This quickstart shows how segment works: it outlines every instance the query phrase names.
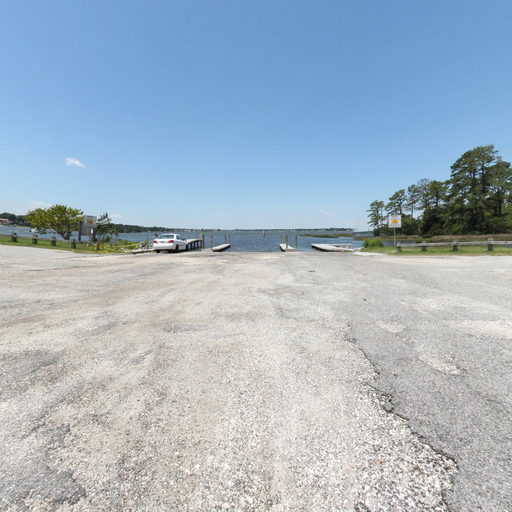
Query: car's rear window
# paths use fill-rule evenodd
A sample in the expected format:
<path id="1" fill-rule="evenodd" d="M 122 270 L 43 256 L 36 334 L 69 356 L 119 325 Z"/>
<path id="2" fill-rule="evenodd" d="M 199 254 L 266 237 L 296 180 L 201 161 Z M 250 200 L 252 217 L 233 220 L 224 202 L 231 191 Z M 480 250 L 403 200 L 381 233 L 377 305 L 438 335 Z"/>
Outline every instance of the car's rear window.
<path id="1" fill-rule="evenodd" d="M 165 239 L 174 238 L 175 235 L 171 234 L 166 234 L 158 236 L 158 239 Z"/>

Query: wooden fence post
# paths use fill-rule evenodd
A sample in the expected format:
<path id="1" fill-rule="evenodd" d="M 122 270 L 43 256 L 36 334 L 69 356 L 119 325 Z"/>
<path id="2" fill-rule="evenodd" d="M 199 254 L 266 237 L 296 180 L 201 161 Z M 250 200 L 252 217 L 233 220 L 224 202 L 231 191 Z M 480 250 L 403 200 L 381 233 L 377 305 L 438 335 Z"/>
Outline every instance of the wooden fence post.
<path id="1" fill-rule="evenodd" d="M 11 241 L 13 242 L 17 242 L 17 234 L 18 233 L 14 232 L 12 233 L 11 234 Z"/>
<path id="2" fill-rule="evenodd" d="M 486 250 L 491 251 L 493 251 L 493 244 L 494 246 L 493 242 L 494 242 L 492 238 L 489 238 L 488 241 L 488 249 Z"/>
<path id="3" fill-rule="evenodd" d="M 422 249 L 421 247 L 422 252 L 426 252 L 427 250 L 427 245 L 426 241 L 423 240 L 422 243 Z"/>
<path id="4" fill-rule="evenodd" d="M 34 234 L 32 237 L 32 244 L 37 244 L 38 242 L 38 235 Z"/>
<path id="5" fill-rule="evenodd" d="M 454 241 L 453 244 L 453 251 L 456 252 L 457 252 L 459 247 L 458 245 L 458 241 Z"/>
<path id="6" fill-rule="evenodd" d="M 401 243 L 399 242 L 397 242 L 396 246 L 397 252 L 401 252 Z"/>
<path id="7" fill-rule="evenodd" d="M 54 236 L 52 236 L 50 240 L 51 241 L 51 245 L 54 246 L 56 246 L 56 237 Z"/>

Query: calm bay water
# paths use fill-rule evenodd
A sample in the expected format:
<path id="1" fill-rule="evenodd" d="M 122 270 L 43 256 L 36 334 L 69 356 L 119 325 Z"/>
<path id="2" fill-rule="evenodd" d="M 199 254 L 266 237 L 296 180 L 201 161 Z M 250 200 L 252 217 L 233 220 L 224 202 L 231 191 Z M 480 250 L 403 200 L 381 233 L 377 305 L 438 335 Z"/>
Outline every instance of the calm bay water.
<path id="1" fill-rule="evenodd" d="M 298 249 L 302 251 L 312 251 L 311 243 L 349 243 L 359 248 L 363 243 L 350 237 L 326 238 L 325 235 L 333 233 L 324 231 L 296 231 L 292 230 L 272 231 L 255 230 L 251 231 L 224 231 L 205 232 L 205 246 L 210 248 L 210 236 L 213 240 L 213 246 L 219 245 L 230 239 L 231 246 L 230 251 L 239 252 L 269 252 L 279 251 L 279 244 L 285 242 L 285 235 L 288 235 L 288 243 L 292 246 L 296 247 L 296 235 Z M 141 233 L 119 233 L 119 238 L 136 242 L 142 242 L 147 240 L 151 243 L 155 236 L 154 232 L 145 232 Z M 31 237 L 30 227 L 20 227 L 0 226 L 0 234 L 9 234 L 14 231 L 20 236 Z M 181 231 L 180 234 L 185 238 L 199 238 L 202 233 L 191 231 Z M 40 238 L 50 238 L 53 233 L 39 234 Z M 315 233 L 317 237 L 305 237 L 300 235 L 307 233 Z"/>

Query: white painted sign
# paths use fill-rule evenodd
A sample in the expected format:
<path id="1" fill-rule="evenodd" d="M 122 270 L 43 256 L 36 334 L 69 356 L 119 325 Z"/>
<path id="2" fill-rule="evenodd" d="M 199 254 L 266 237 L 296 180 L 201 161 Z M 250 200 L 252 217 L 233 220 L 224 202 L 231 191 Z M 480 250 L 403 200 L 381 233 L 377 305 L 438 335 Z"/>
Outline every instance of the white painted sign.
<path id="1" fill-rule="evenodd" d="M 401 215 L 389 215 L 388 218 L 388 227 L 396 229 L 397 228 L 401 228 L 402 226 L 402 220 Z"/>
<path id="2" fill-rule="evenodd" d="M 97 217 L 95 216 L 90 216 L 86 215 L 87 216 L 84 216 L 83 224 L 87 226 L 93 228 L 97 226 Z"/>

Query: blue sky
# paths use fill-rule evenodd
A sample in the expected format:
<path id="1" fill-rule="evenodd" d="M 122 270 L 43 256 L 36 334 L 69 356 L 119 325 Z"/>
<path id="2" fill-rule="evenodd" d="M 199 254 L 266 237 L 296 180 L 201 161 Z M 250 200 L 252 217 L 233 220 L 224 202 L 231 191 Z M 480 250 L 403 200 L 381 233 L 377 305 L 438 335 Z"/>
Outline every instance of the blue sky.
<path id="1" fill-rule="evenodd" d="M 51 0 L 0 0 L 0 211 L 23 213 L 37 205 L 65 203 L 95 215 L 107 210 L 122 222 L 194 227 L 251 228 L 352 226 L 365 229 L 367 205 L 425 177 L 444 180 L 457 156 L 477 145 L 494 143 L 505 159 L 512 160 L 512 1 L 443 0 L 344 1 L 262 0 Z"/>

